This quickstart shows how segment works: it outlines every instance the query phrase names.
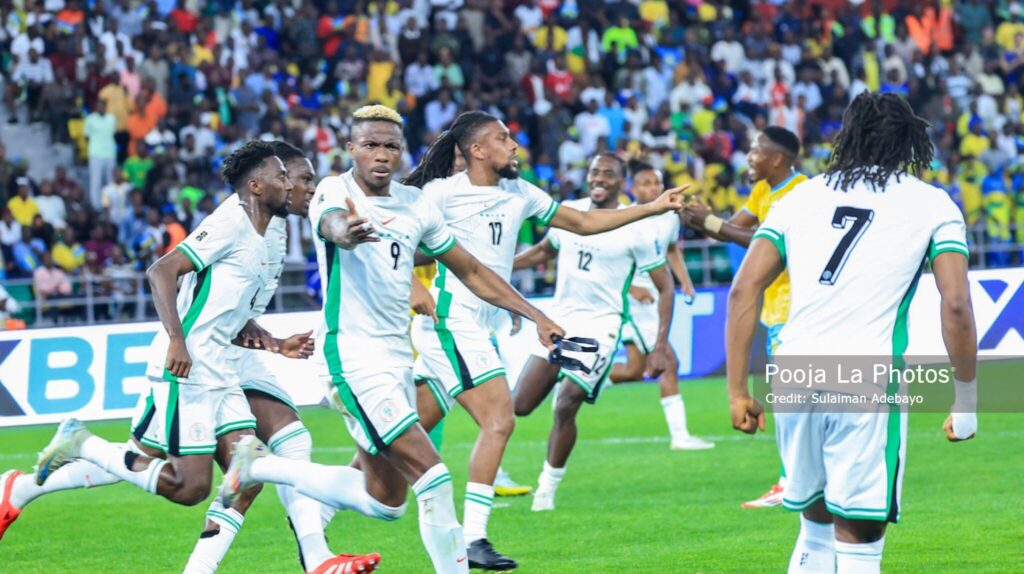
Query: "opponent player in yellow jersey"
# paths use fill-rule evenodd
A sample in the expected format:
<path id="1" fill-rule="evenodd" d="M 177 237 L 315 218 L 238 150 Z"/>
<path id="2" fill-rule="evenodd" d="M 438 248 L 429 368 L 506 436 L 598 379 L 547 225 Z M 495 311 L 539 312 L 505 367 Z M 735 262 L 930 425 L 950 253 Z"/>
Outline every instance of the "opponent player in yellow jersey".
<path id="1" fill-rule="evenodd" d="M 753 141 L 747 157 L 750 177 L 756 182 L 744 207 L 727 221 L 715 216 L 709 207 L 697 202 L 688 204 L 684 211 L 688 225 L 700 230 L 711 237 L 748 247 L 758 225 L 763 222 L 774 205 L 796 186 L 808 178 L 794 169 L 793 164 L 799 156 L 800 144 L 796 135 L 783 128 L 772 126 L 766 128 Z M 777 337 L 788 317 L 790 300 L 789 273 L 783 272 L 766 290 L 760 319 L 768 331 L 768 356 L 772 355 L 777 344 Z M 755 508 L 781 505 L 786 479 L 783 467 L 779 480 L 771 489 L 759 498 L 742 504 L 743 508 Z"/>

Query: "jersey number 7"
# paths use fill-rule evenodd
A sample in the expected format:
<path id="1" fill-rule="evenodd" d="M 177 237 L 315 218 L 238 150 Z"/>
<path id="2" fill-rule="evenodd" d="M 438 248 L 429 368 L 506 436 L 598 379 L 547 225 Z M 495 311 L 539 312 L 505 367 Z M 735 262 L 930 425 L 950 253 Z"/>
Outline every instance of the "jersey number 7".
<path id="1" fill-rule="evenodd" d="M 849 226 L 847 233 L 843 236 L 822 273 L 819 279 L 819 283 L 825 285 L 834 285 L 851 252 L 873 219 L 873 210 L 846 206 L 837 207 L 832 219 L 832 226 L 837 229 L 845 229 Z"/>

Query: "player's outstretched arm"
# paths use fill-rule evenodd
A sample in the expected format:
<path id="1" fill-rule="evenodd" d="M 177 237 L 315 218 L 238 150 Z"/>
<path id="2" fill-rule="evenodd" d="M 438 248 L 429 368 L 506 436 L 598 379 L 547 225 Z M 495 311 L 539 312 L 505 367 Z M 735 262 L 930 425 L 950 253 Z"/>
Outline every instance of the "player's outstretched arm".
<path id="1" fill-rule="evenodd" d="M 977 394 L 976 381 L 977 351 L 977 334 L 967 275 L 968 260 L 962 253 L 950 251 L 938 254 L 931 262 L 936 283 L 941 299 L 941 319 L 943 340 L 953 369 L 956 397 L 950 417 L 945 421 L 944 429 L 948 439 L 953 442 L 971 439 L 977 431 Z"/>
<path id="2" fill-rule="evenodd" d="M 174 249 L 159 259 L 147 269 L 146 273 L 151 289 L 154 305 L 161 322 L 170 339 L 165 367 L 174 376 L 184 378 L 188 376 L 192 364 L 185 342 L 185 337 L 180 318 L 176 309 L 177 283 L 178 278 L 196 270 L 192 261 L 180 250 Z"/>
<path id="3" fill-rule="evenodd" d="M 749 246 L 758 223 L 757 218 L 747 212 L 742 210 L 733 215 L 728 221 L 724 221 L 713 213 L 710 207 L 699 201 L 688 202 L 683 210 L 687 225 L 721 241 L 734 243 L 745 247 Z"/>
<path id="4" fill-rule="evenodd" d="M 673 312 L 674 300 L 674 284 L 667 265 L 663 265 L 650 271 L 650 277 L 659 293 L 658 306 L 659 325 L 656 343 L 652 352 L 648 354 L 644 377 L 658 377 L 671 366 L 672 352 L 668 339 Z"/>
<path id="5" fill-rule="evenodd" d="M 748 384 L 749 363 L 752 342 L 757 325 L 759 302 L 764 290 L 784 269 L 780 252 L 766 238 L 754 241 L 733 281 L 728 298 L 726 328 L 726 354 L 727 384 L 733 428 L 751 434 L 766 427 L 763 406 L 750 395 Z"/>
<path id="6" fill-rule="evenodd" d="M 567 230 L 580 235 L 590 235 L 609 231 L 648 217 L 672 211 L 680 211 L 683 207 L 683 200 L 684 192 L 691 186 L 685 185 L 665 191 L 656 200 L 646 204 L 636 205 L 622 209 L 597 209 L 585 211 L 580 211 L 564 205 L 560 206 L 551 220 L 550 226 Z"/>
<path id="7" fill-rule="evenodd" d="M 322 237 L 344 249 L 351 250 L 362 243 L 371 242 L 379 242 L 380 238 L 376 235 L 372 224 L 366 219 L 358 215 L 356 208 L 351 199 L 346 198 L 347 210 L 337 210 L 326 213 L 320 220 L 319 227 L 319 232 Z"/>
<path id="8" fill-rule="evenodd" d="M 494 272 L 482 264 L 460 245 L 456 245 L 436 258 L 455 274 L 469 290 L 488 303 L 531 319 L 536 325 L 541 342 L 550 349 L 554 348 L 553 337 L 563 337 L 565 332 L 538 309 L 525 300 L 521 294 Z"/>
<path id="9" fill-rule="evenodd" d="M 545 239 L 519 254 L 515 257 L 513 265 L 513 270 L 532 268 L 550 260 L 557 256 L 557 250 L 547 237 Z"/>

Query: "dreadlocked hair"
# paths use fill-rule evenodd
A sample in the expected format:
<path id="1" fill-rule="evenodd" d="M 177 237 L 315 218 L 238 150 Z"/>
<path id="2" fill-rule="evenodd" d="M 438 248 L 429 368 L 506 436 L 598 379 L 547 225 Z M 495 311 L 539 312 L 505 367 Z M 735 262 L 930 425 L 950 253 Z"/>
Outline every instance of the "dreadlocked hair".
<path id="1" fill-rule="evenodd" d="M 403 180 L 404 184 L 421 188 L 430 181 L 451 176 L 455 155 L 455 148 L 458 147 L 466 158 L 469 146 L 478 129 L 487 124 L 498 121 L 498 118 L 485 112 L 475 111 L 469 111 L 459 115 L 447 130 L 442 133 L 431 145 L 424 154 L 415 170 Z"/>
<path id="2" fill-rule="evenodd" d="M 285 141 L 277 140 L 270 142 L 275 154 L 282 162 L 287 163 L 295 159 L 306 159 L 306 156 L 303 151 L 294 145 Z"/>
<path id="3" fill-rule="evenodd" d="M 834 140 L 834 150 L 825 174 L 827 184 L 845 192 L 856 182 L 861 181 L 876 191 L 883 190 L 890 177 L 895 175 L 897 182 L 903 173 L 923 173 L 932 161 L 934 150 L 928 134 L 929 123 L 915 113 L 904 98 L 892 93 L 878 94 L 865 92 L 856 97 L 844 113 L 842 128 Z"/>
<path id="4" fill-rule="evenodd" d="M 234 151 L 224 162 L 222 170 L 222 179 L 238 191 L 252 172 L 260 167 L 267 158 L 276 156 L 274 146 L 270 143 L 257 140 L 250 140 Z"/>

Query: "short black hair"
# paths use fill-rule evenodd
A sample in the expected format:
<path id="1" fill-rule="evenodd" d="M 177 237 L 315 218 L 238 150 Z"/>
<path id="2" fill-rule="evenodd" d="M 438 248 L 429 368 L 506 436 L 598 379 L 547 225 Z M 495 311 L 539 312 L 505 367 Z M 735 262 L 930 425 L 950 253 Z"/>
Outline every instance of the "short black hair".
<path id="1" fill-rule="evenodd" d="M 612 152 L 605 151 L 596 154 L 591 160 L 591 164 L 596 160 L 600 158 L 609 158 L 614 160 L 618 166 L 621 177 L 625 178 L 627 174 L 627 162 L 620 156 Z"/>
<path id="2" fill-rule="evenodd" d="M 800 150 L 800 141 L 797 135 L 790 131 L 782 127 L 774 126 L 768 126 L 761 132 L 765 137 L 774 144 L 781 148 L 784 152 L 793 157 L 799 156 Z"/>
<path id="3" fill-rule="evenodd" d="M 279 140 L 270 142 L 274 150 L 274 154 L 283 162 L 286 163 L 295 159 L 307 159 L 306 154 L 299 148 L 285 141 Z"/>
<path id="4" fill-rule="evenodd" d="M 653 171 L 657 173 L 660 173 L 654 166 L 649 163 L 641 161 L 634 160 L 629 162 L 629 169 L 631 176 L 635 178 L 639 173 L 646 171 Z"/>
<path id="5" fill-rule="evenodd" d="M 225 159 L 222 171 L 222 176 L 225 182 L 232 186 L 236 191 L 241 188 L 245 181 L 253 171 L 259 168 L 267 158 L 276 156 L 274 146 L 270 143 L 257 140 L 251 140 L 240 147 Z"/>

